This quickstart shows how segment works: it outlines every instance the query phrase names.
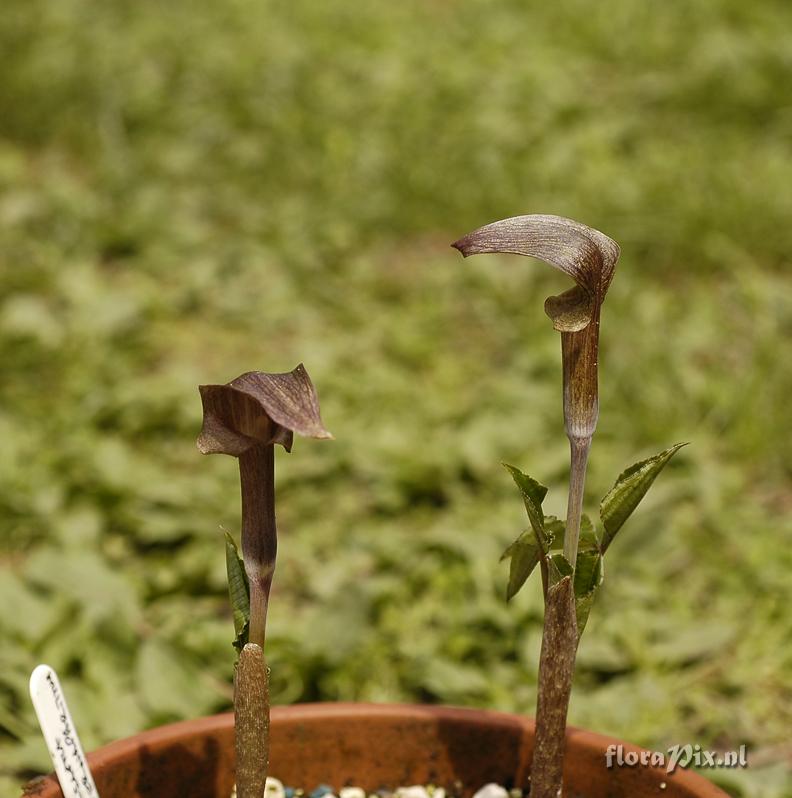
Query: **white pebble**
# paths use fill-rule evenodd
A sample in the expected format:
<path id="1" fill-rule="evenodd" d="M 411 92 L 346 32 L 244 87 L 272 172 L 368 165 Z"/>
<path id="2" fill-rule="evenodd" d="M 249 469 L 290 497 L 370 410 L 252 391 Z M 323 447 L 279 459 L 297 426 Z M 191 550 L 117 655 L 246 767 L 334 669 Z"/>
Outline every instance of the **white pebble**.
<path id="1" fill-rule="evenodd" d="M 429 794 L 424 786 L 414 785 L 415 786 L 401 787 L 396 790 L 396 794 L 397 798 L 430 798 Z"/>
<path id="2" fill-rule="evenodd" d="M 485 785 L 474 794 L 473 798 L 509 798 L 509 794 L 505 788 L 500 785 L 494 783 L 490 783 Z"/>
<path id="3" fill-rule="evenodd" d="M 432 793 L 432 798 L 445 798 L 446 794 L 445 790 L 442 788 L 435 788 L 433 792 Z"/>
<path id="4" fill-rule="evenodd" d="M 285 792 L 284 787 L 281 781 L 272 777 L 267 777 L 265 789 L 265 798 L 285 798 Z"/>
<path id="5" fill-rule="evenodd" d="M 341 788 L 339 792 L 339 798 L 366 798 L 366 794 L 363 788 L 352 786 Z"/>

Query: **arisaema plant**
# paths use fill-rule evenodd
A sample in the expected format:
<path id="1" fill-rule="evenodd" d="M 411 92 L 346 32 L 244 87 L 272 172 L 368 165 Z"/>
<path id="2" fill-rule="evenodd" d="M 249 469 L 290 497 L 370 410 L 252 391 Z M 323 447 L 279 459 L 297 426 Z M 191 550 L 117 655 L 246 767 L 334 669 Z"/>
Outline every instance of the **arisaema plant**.
<path id="1" fill-rule="evenodd" d="M 601 232 L 572 220 L 552 215 L 527 215 L 501 220 L 477 229 L 453 244 L 464 256 L 487 253 L 508 253 L 529 256 L 545 261 L 574 279 L 574 286 L 558 296 L 548 297 L 544 309 L 561 337 L 564 418 L 571 456 L 569 487 L 566 520 L 544 515 L 542 507 L 548 488 L 513 466 L 505 465 L 521 492 L 531 527 L 520 535 L 502 555 L 511 562 L 506 598 L 512 599 L 538 565 L 542 578 L 545 610 L 539 668 L 535 742 L 531 772 L 531 798 L 557 798 L 561 795 L 567 714 L 578 644 L 604 573 L 604 556 L 613 539 L 667 463 L 684 444 L 675 445 L 626 469 L 600 503 L 598 525 L 583 513 L 584 486 L 589 453 L 599 414 L 598 390 L 599 336 L 602 308 L 620 252 L 619 245 Z"/>
<path id="2" fill-rule="evenodd" d="M 294 435 L 326 439 L 332 437 L 322 424 L 316 392 L 305 368 L 301 364 L 289 373 L 248 372 L 224 385 L 203 385 L 199 388 L 203 406 L 203 426 L 196 444 L 203 454 L 221 453 L 237 457 L 239 464 L 242 506 L 241 560 L 232 537 L 226 533 L 226 560 L 236 636 L 234 645 L 239 652 L 234 678 L 235 735 L 237 795 L 241 798 L 262 798 L 266 783 L 269 753 L 269 676 L 265 658 L 266 621 L 277 550 L 277 537 L 275 517 L 275 444 L 291 452 Z"/>

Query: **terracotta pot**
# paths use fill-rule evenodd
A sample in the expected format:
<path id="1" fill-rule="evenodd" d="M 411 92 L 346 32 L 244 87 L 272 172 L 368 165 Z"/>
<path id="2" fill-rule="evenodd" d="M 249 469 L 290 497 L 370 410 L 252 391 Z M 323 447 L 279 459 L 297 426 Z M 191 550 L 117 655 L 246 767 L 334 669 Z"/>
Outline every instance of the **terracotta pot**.
<path id="1" fill-rule="evenodd" d="M 271 773 L 289 785 L 311 788 L 323 782 L 338 787 L 353 783 L 372 791 L 382 787 L 427 783 L 449 786 L 461 781 L 465 795 L 492 781 L 508 786 L 526 784 L 533 745 L 534 721 L 517 715 L 437 706 L 388 705 L 327 703 L 274 708 L 271 725 Z M 161 727 L 106 746 L 88 756 L 101 798 L 228 798 L 234 781 L 233 715 L 227 714 Z M 726 794 L 695 773 L 679 770 L 670 776 L 657 767 L 605 767 L 605 749 L 617 740 L 570 727 L 567 734 L 566 798 L 643 798 L 648 795 L 669 798 L 729 798 Z M 30 794 L 43 798 L 63 798 L 53 775 L 37 783 Z M 624 752 L 642 750 L 624 743 Z"/>

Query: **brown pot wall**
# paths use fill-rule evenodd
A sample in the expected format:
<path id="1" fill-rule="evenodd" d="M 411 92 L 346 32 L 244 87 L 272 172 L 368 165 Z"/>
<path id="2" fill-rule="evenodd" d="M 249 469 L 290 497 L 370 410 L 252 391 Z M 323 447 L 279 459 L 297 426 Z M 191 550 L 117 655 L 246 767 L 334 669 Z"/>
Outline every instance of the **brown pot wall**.
<path id="1" fill-rule="evenodd" d="M 516 715 L 447 707 L 327 703 L 273 708 L 271 726 L 271 773 L 288 785 L 312 788 L 323 782 L 338 788 L 353 783 L 371 791 L 384 787 L 431 783 L 447 786 L 462 782 L 466 796 L 487 782 L 521 786 L 526 785 L 533 744 L 533 721 Z M 103 747 L 88 757 L 101 798 L 228 798 L 233 784 L 233 715 L 227 714 L 161 727 Z M 729 798 L 725 793 L 695 773 L 681 770 L 669 775 L 659 768 L 605 768 L 605 749 L 617 740 L 570 727 L 567 733 L 567 752 L 565 772 L 566 798 Z M 52 774 L 28 793 L 39 798 L 63 798 Z M 625 752 L 642 750 L 623 743 Z"/>

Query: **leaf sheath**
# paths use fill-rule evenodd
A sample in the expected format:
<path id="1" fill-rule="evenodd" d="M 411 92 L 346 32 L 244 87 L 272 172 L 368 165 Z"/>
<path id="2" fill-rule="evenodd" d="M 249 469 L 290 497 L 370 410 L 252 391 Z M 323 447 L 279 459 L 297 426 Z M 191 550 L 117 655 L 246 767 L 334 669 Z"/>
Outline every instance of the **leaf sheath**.
<path id="1" fill-rule="evenodd" d="M 270 716 L 269 687 L 266 663 L 261 647 L 255 644 L 246 644 L 243 649 L 236 667 L 234 685 L 236 772 L 237 798 L 262 798 L 265 789 L 269 760 L 269 724 Z"/>
<path id="2" fill-rule="evenodd" d="M 566 720 L 572 684 L 577 644 L 577 629 L 573 577 L 567 576 L 548 589 L 545 606 L 545 616 L 539 668 L 539 682 L 535 742 L 531 774 L 531 798 L 557 798 L 562 779 L 565 748 Z"/>

